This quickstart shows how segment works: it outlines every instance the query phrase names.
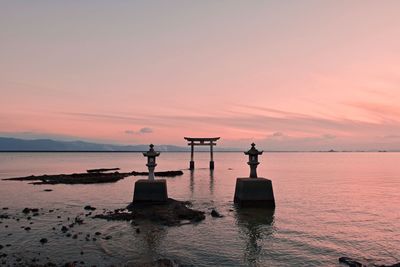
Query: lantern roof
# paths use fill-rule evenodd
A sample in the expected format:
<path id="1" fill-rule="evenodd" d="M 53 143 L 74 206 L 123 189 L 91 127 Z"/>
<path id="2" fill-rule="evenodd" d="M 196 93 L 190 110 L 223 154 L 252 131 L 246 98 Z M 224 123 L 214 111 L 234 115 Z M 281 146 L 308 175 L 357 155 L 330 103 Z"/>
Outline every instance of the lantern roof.
<path id="1" fill-rule="evenodd" d="M 262 151 L 260 151 L 255 148 L 255 143 L 252 143 L 251 145 L 251 149 L 246 152 L 244 152 L 244 154 L 249 155 L 260 155 L 264 152 Z"/>
<path id="2" fill-rule="evenodd" d="M 160 152 L 156 152 L 154 149 L 154 145 L 152 144 L 150 144 L 149 147 L 150 147 L 149 151 L 143 153 L 144 156 L 149 157 L 156 157 L 160 155 Z"/>

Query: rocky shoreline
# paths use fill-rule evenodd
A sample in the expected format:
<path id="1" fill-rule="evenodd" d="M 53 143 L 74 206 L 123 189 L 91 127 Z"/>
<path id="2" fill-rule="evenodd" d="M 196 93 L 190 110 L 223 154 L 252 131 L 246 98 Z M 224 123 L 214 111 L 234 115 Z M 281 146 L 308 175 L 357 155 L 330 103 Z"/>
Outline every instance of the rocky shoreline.
<path id="1" fill-rule="evenodd" d="M 102 214 L 95 215 L 94 218 L 98 218 L 103 219 L 117 221 L 130 221 L 134 222 L 139 221 L 149 221 L 163 225 L 170 226 L 177 226 L 189 223 L 196 223 L 205 219 L 205 213 L 201 211 L 195 210 L 188 207 L 192 203 L 185 201 L 180 201 L 169 198 L 166 203 L 132 203 L 124 209 L 119 209 L 112 211 L 107 211 Z"/>
<path id="2" fill-rule="evenodd" d="M 106 172 L 104 171 L 118 169 L 114 168 L 112 169 L 99 169 L 89 170 L 85 173 L 62 174 L 48 175 L 32 175 L 23 177 L 7 178 L 1 179 L 8 181 L 32 181 L 31 185 L 32 184 L 37 185 L 48 184 L 52 185 L 57 184 L 88 184 L 107 183 L 111 183 L 116 182 L 129 176 L 147 176 L 149 172 L 138 172 L 134 171 L 130 172 Z M 173 177 L 183 175 L 183 173 L 180 169 L 179 171 L 167 171 L 155 172 L 155 176 L 164 177 Z"/>

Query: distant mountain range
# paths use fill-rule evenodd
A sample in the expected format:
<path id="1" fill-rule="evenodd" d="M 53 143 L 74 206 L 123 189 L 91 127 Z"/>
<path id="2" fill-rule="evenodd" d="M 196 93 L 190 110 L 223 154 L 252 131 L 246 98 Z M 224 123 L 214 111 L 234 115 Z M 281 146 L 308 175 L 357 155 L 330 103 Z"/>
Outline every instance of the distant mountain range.
<path id="1" fill-rule="evenodd" d="M 60 141 L 48 139 L 40 139 L 30 140 L 4 137 L 0 137 L 0 151 L 79 151 L 120 152 L 137 152 L 146 151 L 149 149 L 149 145 L 119 145 L 103 144 L 80 141 Z M 155 145 L 155 150 L 163 152 L 185 152 L 191 150 L 187 147 L 183 147 L 171 145 Z M 224 148 L 220 148 L 216 151 L 234 151 L 234 149 Z M 207 149 L 203 147 L 195 149 L 199 151 Z"/>

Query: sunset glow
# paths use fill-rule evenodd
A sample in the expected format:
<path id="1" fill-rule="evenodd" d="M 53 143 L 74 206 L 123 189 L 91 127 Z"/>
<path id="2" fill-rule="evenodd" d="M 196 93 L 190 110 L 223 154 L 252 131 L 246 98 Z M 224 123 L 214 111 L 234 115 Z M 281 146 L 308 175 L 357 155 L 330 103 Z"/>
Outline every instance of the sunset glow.
<path id="1" fill-rule="evenodd" d="M 37 3 L 11 1 L 0 5 L 0 135 L 27 138 L 50 138 L 64 140 L 82 140 L 123 144 L 142 144 L 147 143 L 185 145 L 183 136 L 221 136 L 221 147 L 248 147 L 249 142 L 256 141 L 262 148 L 274 150 L 311 150 L 340 149 L 347 150 L 400 149 L 400 36 L 399 1 L 385 1 L 385 6 L 377 1 L 301 1 L 288 3 L 284 1 L 200 1 L 195 3 L 188 1 L 143 2 L 116 1 L 111 5 L 108 1 L 62 2 L 45 1 Z"/>

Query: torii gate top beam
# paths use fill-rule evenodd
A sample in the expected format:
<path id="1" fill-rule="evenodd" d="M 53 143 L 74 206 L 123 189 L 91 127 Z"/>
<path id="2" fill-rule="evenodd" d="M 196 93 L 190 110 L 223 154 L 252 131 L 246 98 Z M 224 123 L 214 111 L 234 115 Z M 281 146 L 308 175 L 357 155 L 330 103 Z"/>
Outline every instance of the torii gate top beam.
<path id="1" fill-rule="evenodd" d="M 204 138 L 200 138 L 188 137 L 184 137 L 184 139 L 191 142 L 191 141 L 195 142 L 196 141 L 203 142 L 207 141 L 211 142 L 216 141 L 220 139 L 220 137 Z"/>

